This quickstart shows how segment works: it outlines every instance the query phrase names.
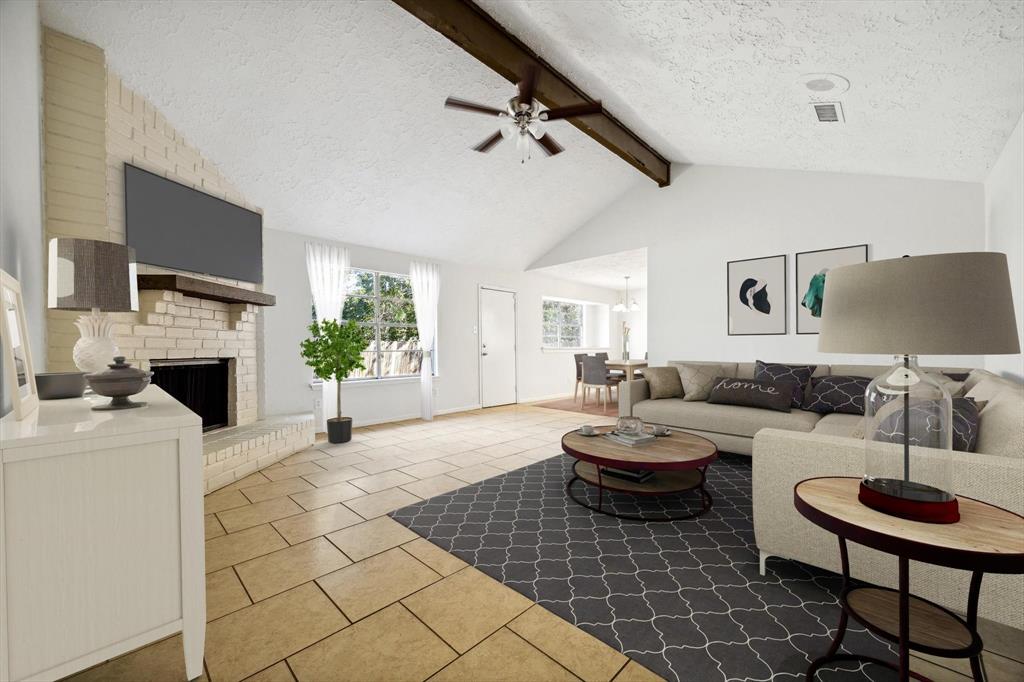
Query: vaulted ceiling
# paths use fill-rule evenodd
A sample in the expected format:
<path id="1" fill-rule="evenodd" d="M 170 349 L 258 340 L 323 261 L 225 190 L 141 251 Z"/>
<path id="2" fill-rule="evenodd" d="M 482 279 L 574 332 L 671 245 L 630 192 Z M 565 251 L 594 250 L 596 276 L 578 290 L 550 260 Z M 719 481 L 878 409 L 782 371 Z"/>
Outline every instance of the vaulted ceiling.
<path id="1" fill-rule="evenodd" d="M 42 1 L 43 23 L 104 47 L 112 69 L 155 104 L 252 201 L 266 210 L 266 226 L 449 260 L 522 269 L 634 184 L 651 182 L 564 121 L 551 126 L 566 153 L 521 164 L 509 143 L 486 156 L 469 149 L 496 129 L 489 119 L 441 108 L 448 93 L 499 106 L 514 93 L 511 85 L 391 2 L 222 1 L 216 2 Z M 982 181 L 1024 108 L 1024 7 L 1018 0 L 917 2 L 854 0 L 743 3 L 727 0 L 656 2 L 479 0 L 488 12 L 672 161 Z M 817 124 L 799 76 L 815 72 L 839 73 L 852 84 L 841 97 L 847 120 L 842 124 Z"/>
<path id="2" fill-rule="evenodd" d="M 498 128 L 488 117 L 446 110 L 442 104 L 449 93 L 501 107 L 515 93 L 515 87 L 391 2 L 302 2 L 292 0 L 281 2 L 42 2 L 43 23 L 104 48 L 109 66 L 155 105 L 253 203 L 264 209 L 266 227 L 447 260 L 522 269 L 615 197 L 646 179 L 564 120 L 548 128 L 567 151 L 549 159 L 540 154 L 521 165 L 513 144 L 505 143 L 486 156 L 470 149 Z"/>
<path id="3" fill-rule="evenodd" d="M 566 2 L 562 0 L 479 0 L 488 13 L 532 47 L 545 59 L 605 105 L 662 153 L 676 162 L 846 172 L 972 181 L 983 181 L 1020 117 L 1024 103 L 1024 4 L 1017 0 L 969 0 L 963 1 L 843 0 L 748 2 L 729 0 L 687 0 L 683 2 Z M 850 80 L 850 89 L 840 97 L 847 119 L 845 124 L 818 124 L 801 74 L 833 72 Z"/>

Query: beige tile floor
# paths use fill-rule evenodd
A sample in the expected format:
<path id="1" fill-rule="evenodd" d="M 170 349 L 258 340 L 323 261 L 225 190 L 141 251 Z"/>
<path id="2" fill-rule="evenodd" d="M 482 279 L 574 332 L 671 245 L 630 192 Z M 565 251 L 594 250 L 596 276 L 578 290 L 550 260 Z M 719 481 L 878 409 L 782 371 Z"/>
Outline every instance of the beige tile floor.
<path id="1" fill-rule="evenodd" d="M 350 443 L 334 446 L 322 442 L 206 497 L 207 629 L 205 682 L 291 682 L 459 680 L 478 682 L 566 680 L 648 682 L 662 678 L 385 516 L 392 510 L 558 454 L 561 435 L 583 422 L 608 423 L 610 419 L 526 405 L 450 414 L 430 422 L 416 420 L 357 429 Z M 176 635 L 71 677 L 75 682 L 178 682 L 185 678 L 180 638 Z M 938 681 L 966 680 L 950 662 L 915 659 L 915 666 Z M 992 680 L 1023 678 L 1024 667 L 1008 659 L 990 656 L 987 660 Z"/>

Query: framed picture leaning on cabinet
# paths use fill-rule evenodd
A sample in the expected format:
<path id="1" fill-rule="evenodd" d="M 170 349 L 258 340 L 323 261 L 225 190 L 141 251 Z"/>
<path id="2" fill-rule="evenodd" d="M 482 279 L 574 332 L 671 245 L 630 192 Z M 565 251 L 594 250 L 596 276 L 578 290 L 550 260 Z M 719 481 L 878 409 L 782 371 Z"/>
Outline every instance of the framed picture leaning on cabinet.
<path id="1" fill-rule="evenodd" d="M 2 340 L 4 388 L 11 401 L 15 419 L 21 420 L 33 413 L 38 405 L 38 399 L 23 301 L 19 282 L 5 271 L 0 270 L 0 302 L 2 309 L 0 316 L 0 336 Z"/>

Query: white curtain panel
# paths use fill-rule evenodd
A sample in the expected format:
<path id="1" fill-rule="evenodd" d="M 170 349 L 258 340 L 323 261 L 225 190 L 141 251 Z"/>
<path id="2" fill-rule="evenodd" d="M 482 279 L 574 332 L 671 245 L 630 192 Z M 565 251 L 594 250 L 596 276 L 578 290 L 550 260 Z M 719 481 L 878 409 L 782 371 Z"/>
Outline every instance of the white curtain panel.
<path id="1" fill-rule="evenodd" d="M 432 354 L 434 346 L 440 283 L 439 268 L 438 264 L 413 261 L 410 265 L 410 277 L 413 293 L 413 299 L 417 321 L 417 326 L 423 353 L 420 376 L 421 394 L 421 415 L 424 420 L 432 420 L 434 412 L 432 361 Z"/>
<path id="2" fill-rule="evenodd" d="M 308 277 L 317 318 L 321 321 L 329 319 L 340 320 L 346 296 L 346 279 L 349 266 L 349 253 L 347 249 L 328 244 L 306 242 L 306 261 Z M 323 414 L 320 431 L 326 431 L 326 419 L 335 416 L 337 411 L 336 381 L 323 380 L 322 397 Z"/>

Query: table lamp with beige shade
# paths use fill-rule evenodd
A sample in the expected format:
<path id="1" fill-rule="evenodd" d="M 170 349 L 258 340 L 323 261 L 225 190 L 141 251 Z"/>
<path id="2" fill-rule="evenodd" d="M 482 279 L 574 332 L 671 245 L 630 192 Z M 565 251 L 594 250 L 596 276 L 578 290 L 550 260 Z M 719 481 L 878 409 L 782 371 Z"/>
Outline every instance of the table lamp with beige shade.
<path id="1" fill-rule="evenodd" d="M 859 500 L 866 505 L 886 513 L 923 522 L 954 523 L 960 518 L 952 483 L 952 400 L 945 387 L 918 367 L 918 355 L 983 355 L 1020 353 L 1020 349 L 1006 255 L 998 252 L 965 252 L 908 257 L 837 267 L 826 275 L 818 351 L 834 353 L 880 354 L 895 355 L 895 364 L 869 384 L 865 396 L 865 474 L 860 486 Z"/>
<path id="2" fill-rule="evenodd" d="M 48 307 L 52 309 L 90 311 L 78 317 L 75 323 L 81 335 L 73 348 L 73 359 L 78 369 L 89 374 L 101 371 L 119 354 L 112 334 L 113 322 L 107 313 L 137 311 L 139 307 L 135 254 L 131 247 L 111 242 L 72 238 L 52 238 L 49 243 L 48 274 Z"/>

